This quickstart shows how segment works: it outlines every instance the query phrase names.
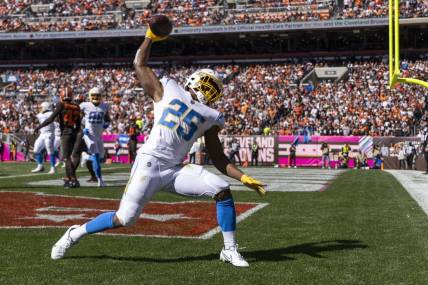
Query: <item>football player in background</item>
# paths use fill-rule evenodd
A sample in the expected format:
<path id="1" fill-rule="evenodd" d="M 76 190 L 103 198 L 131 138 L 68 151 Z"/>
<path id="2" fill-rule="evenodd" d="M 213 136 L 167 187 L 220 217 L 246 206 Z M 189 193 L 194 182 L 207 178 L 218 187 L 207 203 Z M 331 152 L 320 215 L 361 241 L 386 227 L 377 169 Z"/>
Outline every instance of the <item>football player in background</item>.
<path id="1" fill-rule="evenodd" d="M 154 125 L 147 141 L 138 151 L 137 157 L 131 171 L 130 179 L 126 188 L 117 212 L 107 212 L 82 225 L 75 225 L 69 228 L 53 247 L 51 253 L 51 259 L 58 259 L 63 258 L 69 248 L 75 244 L 84 236 L 114 228 L 133 225 L 140 216 L 142 210 L 156 192 L 162 190 L 183 195 L 198 197 L 207 196 L 216 200 L 217 217 L 224 239 L 224 246 L 220 254 L 220 259 L 231 263 L 235 266 L 245 267 L 249 265 L 239 253 L 235 236 L 236 224 L 236 214 L 233 200 L 229 184 L 218 176 L 209 172 L 198 165 L 182 165 L 184 157 L 189 151 L 193 143 L 200 137 L 204 136 L 210 156 L 215 166 L 224 174 L 240 181 L 245 185 L 253 189 L 261 195 L 266 193 L 262 183 L 241 172 L 225 155 L 217 133 L 224 127 L 224 119 L 223 115 L 210 107 L 222 97 L 222 83 L 212 70 L 203 69 L 192 74 L 188 79 L 184 89 L 175 80 L 163 78 L 160 82 L 152 70 L 147 64 L 152 43 L 163 39 L 156 36 L 148 29 L 145 40 L 137 51 L 134 62 L 137 77 L 145 92 L 154 102 Z"/>
<path id="2" fill-rule="evenodd" d="M 137 123 L 137 118 L 132 115 L 131 115 L 130 119 L 130 123 L 127 129 L 128 137 L 129 137 L 128 144 L 128 159 L 129 163 L 133 163 L 135 160 L 137 152 L 138 136 L 140 135 L 141 129 L 139 125 Z"/>
<path id="3" fill-rule="evenodd" d="M 85 182 L 93 182 L 97 183 L 98 181 L 96 177 L 93 169 L 92 162 L 89 158 L 90 158 L 89 154 L 87 153 L 87 149 L 85 141 L 83 139 L 83 132 L 79 132 L 79 133 L 75 142 L 79 144 L 79 158 L 81 159 L 80 164 L 82 168 L 86 165 L 90 175 L 90 178 Z M 74 98 L 74 101 L 80 106 L 81 103 L 85 102 L 85 97 L 87 96 L 80 94 Z M 83 114 L 81 114 L 81 125 L 84 126 L 85 122 L 83 118 Z M 74 167 L 78 167 L 78 162 Z"/>
<path id="4" fill-rule="evenodd" d="M 54 150 L 53 154 L 56 160 L 55 168 L 56 166 L 57 168 L 60 164 L 62 159 L 61 158 L 60 154 L 61 130 L 58 122 L 56 120 L 54 123 L 54 141 L 53 146 Z"/>
<path id="5" fill-rule="evenodd" d="M 55 109 L 51 115 L 40 125 L 36 129 L 36 131 L 54 122 L 55 119 L 58 118 L 61 135 L 61 147 L 62 157 L 65 164 L 65 169 L 66 173 L 64 179 L 64 188 L 73 188 L 80 187 L 80 184 L 76 176 L 75 170 L 80 159 L 79 146 L 81 145 L 75 142 L 80 130 L 80 109 L 78 104 L 72 102 L 72 91 L 70 87 L 65 87 L 60 92 L 61 101 L 57 104 Z"/>
<path id="6" fill-rule="evenodd" d="M 87 150 L 90 155 L 89 159 L 92 161 L 92 166 L 98 183 L 98 187 L 104 187 L 105 184 L 102 178 L 101 167 L 101 160 L 104 156 L 104 143 L 102 137 L 103 132 L 108 126 L 110 122 L 109 111 L 109 106 L 106 102 L 101 102 L 102 92 L 100 88 L 94 87 L 89 92 L 89 96 L 90 102 L 84 102 L 79 105 L 83 114 L 84 125 L 83 134 L 83 139 L 85 142 Z"/>
<path id="7" fill-rule="evenodd" d="M 30 172 L 34 172 L 33 173 L 45 171 L 43 166 L 44 158 L 41 152 L 45 149 L 47 153 L 50 157 L 50 163 L 51 167 L 49 173 L 50 174 L 56 173 L 55 165 L 54 146 L 54 130 L 55 128 L 53 123 L 50 123 L 39 129 L 40 129 L 40 133 L 34 144 L 34 157 L 37 163 L 37 167 Z M 36 115 L 40 124 L 45 122 L 52 114 L 51 108 L 51 104 L 47 102 L 43 102 L 40 106 L 40 113 Z"/>

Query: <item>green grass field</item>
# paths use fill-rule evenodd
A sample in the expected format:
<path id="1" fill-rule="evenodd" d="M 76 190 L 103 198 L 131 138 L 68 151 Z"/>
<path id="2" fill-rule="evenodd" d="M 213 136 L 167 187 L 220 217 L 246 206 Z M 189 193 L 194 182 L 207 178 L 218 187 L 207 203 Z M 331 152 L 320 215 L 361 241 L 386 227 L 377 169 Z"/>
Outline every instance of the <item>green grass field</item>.
<path id="1" fill-rule="evenodd" d="M 66 229 L 0 229 L 0 284 L 428 284 L 428 220 L 426 215 L 392 176 L 385 172 L 352 170 L 342 173 L 325 192 L 291 193 L 272 192 L 264 199 L 251 192 L 234 191 L 235 200 L 241 202 L 262 202 L 270 204 L 238 224 L 238 239 L 242 254 L 250 263 L 250 268 L 237 268 L 219 261 L 218 255 L 222 245 L 221 233 L 208 240 L 196 240 L 144 237 L 88 236 L 72 249 L 64 260 L 54 261 L 50 259 L 51 247 Z M 60 187 L 29 187 L 26 182 L 52 178 L 47 175 L 24 176 L 9 178 L 5 176 L 26 175 L 34 165 L 26 164 L 0 164 L 0 191 L 30 191 L 54 194 L 114 198 L 120 199 L 124 187 L 112 187 L 101 189 L 83 187 L 77 190 L 64 190 Z M 188 199 L 160 192 L 155 198 L 156 201 L 175 201 Z M 129 172 L 129 166 L 119 166 L 104 172 Z"/>

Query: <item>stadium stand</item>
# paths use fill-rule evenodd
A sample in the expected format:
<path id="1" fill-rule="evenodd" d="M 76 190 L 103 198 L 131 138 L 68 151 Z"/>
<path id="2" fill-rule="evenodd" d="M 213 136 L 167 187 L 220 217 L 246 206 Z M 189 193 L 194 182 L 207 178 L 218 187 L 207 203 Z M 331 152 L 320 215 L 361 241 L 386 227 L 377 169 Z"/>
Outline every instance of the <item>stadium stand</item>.
<path id="1" fill-rule="evenodd" d="M 30 1 L 9 0 L 0 2 L 0 32 L 76 31 L 122 29 L 134 29 L 144 27 L 151 15 L 160 13 L 165 14 L 173 20 L 176 27 L 185 26 L 220 25 L 315 21 L 333 19 L 354 19 L 387 17 L 387 1 L 377 0 L 344 1 L 340 6 L 336 1 L 327 0 L 307 1 L 298 0 L 254 1 L 221 1 L 217 0 L 179 1 L 172 0 L 162 1 L 135 0 L 131 1 L 118 0 L 74 1 L 57 0 L 53 1 Z M 428 17 L 428 9 L 425 1 L 402 1 L 400 9 L 402 18 Z"/>
<path id="2" fill-rule="evenodd" d="M 407 136 L 416 134 L 424 123 L 427 116 L 426 94 L 420 86 L 402 85 L 395 91 L 386 90 L 388 78 L 387 65 L 379 60 L 333 63 L 326 62 L 237 65 L 218 65 L 212 66 L 222 77 L 226 84 L 224 100 L 217 106 L 226 116 L 228 128 L 224 130 L 224 134 L 262 134 L 267 126 L 273 134 L 296 134 L 306 130 L 312 134 L 337 135 Z M 59 88 L 65 84 L 73 85 L 76 96 L 85 97 L 88 90 L 95 85 L 103 86 L 106 92 L 105 100 L 112 104 L 112 113 L 113 123 L 107 132 L 116 133 L 124 132 L 129 116 L 136 113 L 142 113 L 145 124 L 144 128 L 147 133 L 150 129 L 153 117 L 152 103 L 144 95 L 142 89 L 135 85 L 133 69 L 123 66 L 122 67 L 79 67 L 72 69 L 11 69 L 0 71 L 1 76 L 10 82 L 4 89 L 0 97 L 1 103 L 0 125 L 4 131 L 32 133 L 34 126 L 34 118 L 37 108 L 37 103 L 45 100 L 55 101 Z M 347 80 L 310 82 L 306 84 L 301 84 L 303 78 L 315 67 L 323 67 L 331 65 L 347 66 Z M 406 76 L 417 78 L 423 78 L 428 75 L 428 60 L 423 60 L 403 62 L 402 67 Z M 183 84 L 186 77 L 200 66 L 157 69 L 157 73 L 171 76 Z"/>

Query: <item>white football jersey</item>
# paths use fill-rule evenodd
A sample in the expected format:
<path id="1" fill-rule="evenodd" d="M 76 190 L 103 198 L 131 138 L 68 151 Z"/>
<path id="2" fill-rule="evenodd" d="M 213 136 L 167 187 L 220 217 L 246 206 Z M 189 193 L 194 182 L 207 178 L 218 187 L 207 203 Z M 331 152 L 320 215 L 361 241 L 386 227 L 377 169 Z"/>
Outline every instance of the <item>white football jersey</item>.
<path id="1" fill-rule="evenodd" d="M 44 122 L 45 120 L 49 118 L 52 113 L 51 111 L 47 111 L 49 112 L 39 113 L 36 116 L 40 124 Z M 54 132 L 54 124 L 52 123 L 40 129 L 40 133 L 46 133 L 53 134 Z"/>
<path id="2" fill-rule="evenodd" d="M 192 99 L 191 95 L 178 85 L 176 81 L 165 78 L 161 80 L 164 90 L 163 96 L 161 101 L 154 103 L 154 125 L 148 139 L 140 149 L 139 152 L 163 159 L 174 165 L 181 163 L 195 141 L 211 128 L 216 125 L 223 129 L 224 123 L 224 118 L 221 113 L 199 102 Z"/>
<path id="3" fill-rule="evenodd" d="M 105 122 L 104 119 L 109 110 L 109 104 L 102 102 L 97 106 L 90 102 L 84 102 L 79 105 L 81 109 L 84 114 L 84 127 L 88 129 L 89 133 L 97 137 L 101 136 L 104 130 L 103 126 Z"/>

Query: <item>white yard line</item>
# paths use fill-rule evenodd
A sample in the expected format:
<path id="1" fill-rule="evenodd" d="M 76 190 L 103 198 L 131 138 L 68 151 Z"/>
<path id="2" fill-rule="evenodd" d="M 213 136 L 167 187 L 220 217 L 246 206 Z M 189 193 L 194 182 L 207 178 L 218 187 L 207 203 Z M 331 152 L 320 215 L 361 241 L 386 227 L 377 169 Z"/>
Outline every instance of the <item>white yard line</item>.
<path id="1" fill-rule="evenodd" d="M 28 177 L 46 175 L 50 176 L 53 174 L 43 173 L 31 173 L 27 174 L 18 175 L 4 176 L 0 176 L 0 179 L 16 178 L 23 177 Z M 120 167 L 110 167 L 102 168 L 102 170 L 122 169 L 126 169 L 126 167 L 122 167 L 124 166 Z M 85 172 L 87 172 L 87 169 L 80 169 L 82 170 L 77 170 L 78 173 Z"/>
<path id="2" fill-rule="evenodd" d="M 428 216 L 428 176 L 420 172 L 416 171 L 394 170 L 385 170 L 392 174 L 401 184 L 411 196 L 418 204 Z"/>

